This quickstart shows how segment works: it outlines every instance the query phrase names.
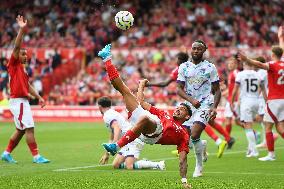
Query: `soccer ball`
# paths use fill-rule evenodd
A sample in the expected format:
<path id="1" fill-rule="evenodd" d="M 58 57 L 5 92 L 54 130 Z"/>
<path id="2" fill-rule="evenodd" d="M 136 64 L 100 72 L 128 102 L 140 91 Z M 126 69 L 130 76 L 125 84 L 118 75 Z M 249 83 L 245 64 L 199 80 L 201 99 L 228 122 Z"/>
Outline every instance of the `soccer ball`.
<path id="1" fill-rule="evenodd" d="M 116 25 L 119 29 L 126 30 L 130 28 L 133 24 L 134 20 L 133 16 L 130 12 L 126 11 L 120 11 L 116 14 L 115 19 Z"/>

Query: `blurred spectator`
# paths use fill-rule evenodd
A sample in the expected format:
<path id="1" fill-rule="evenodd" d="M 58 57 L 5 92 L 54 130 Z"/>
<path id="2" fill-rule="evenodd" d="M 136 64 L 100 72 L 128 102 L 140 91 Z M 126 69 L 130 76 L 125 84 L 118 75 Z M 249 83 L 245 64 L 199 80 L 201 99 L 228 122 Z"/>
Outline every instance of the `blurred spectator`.
<path id="1" fill-rule="evenodd" d="M 226 80 L 226 60 L 230 53 L 226 53 L 230 47 L 257 47 L 270 46 L 277 41 L 277 27 L 282 24 L 284 17 L 284 3 L 280 1 L 259 0 L 235 1 L 204 0 L 200 1 L 174 0 L 166 0 L 162 1 L 152 0 L 114 1 L 90 0 L 73 1 L 63 0 L 35 0 L 30 3 L 25 3 L 17 1 L 1 1 L 0 16 L 0 45 L 4 48 L 11 48 L 18 29 L 15 24 L 15 15 L 22 12 L 29 21 L 29 26 L 24 39 L 24 47 L 47 47 L 55 50 L 55 54 L 42 62 L 36 59 L 35 54 L 31 58 L 30 63 L 26 68 L 27 72 L 31 77 L 31 81 L 40 89 L 39 78 L 52 73 L 62 62 L 59 49 L 63 48 L 84 47 L 87 61 L 87 69 L 83 70 L 74 78 L 68 79 L 60 86 L 55 86 L 53 90 L 48 96 L 50 104 L 83 105 L 95 104 L 98 97 L 102 95 L 109 95 L 118 99 L 115 103 L 120 101 L 120 95 L 109 85 L 103 64 L 97 64 L 99 60 L 95 58 L 98 50 L 111 41 L 115 49 L 131 51 L 125 54 L 121 51 L 114 55 L 114 62 L 119 68 L 122 76 L 131 90 L 136 91 L 138 81 L 141 77 L 138 68 L 143 68 L 151 80 L 162 80 L 166 78 L 175 66 L 173 54 L 167 50 L 169 47 L 190 46 L 194 39 L 203 39 L 208 44 L 209 50 L 219 46 L 225 49 L 224 53 L 210 51 L 210 58 L 217 67 L 222 79 Z M 162 106 L 165 101 L 169 104 L 176 104 L 179 100 L 175 93 L 175 88 L 174 84 L 164 89 L 153 88 L 147 89 L 148 100 L 152 103 L 156 101 Z M 135 17 L 134 26 L 127 31 L 118 30 L 114 24 L 113 17 L 118 10 L 129 10 Z M 7 89 L 8 76 L 5 68 L 1 66 L 0 71 L 0 88 Z M 137 53 L 132 53 L 133 47 L 152 47 L 141 56 Z M 7 60 L 1 60 L 2 66 Z"/>
<path id="2" fill-rule="evenodd" d="M 61 64 L 62 63 L 60 52 L 59 54 L 57 47 L 55 50 L 55 53 L 52 58 L 52 68 L 53 70 Z"/>

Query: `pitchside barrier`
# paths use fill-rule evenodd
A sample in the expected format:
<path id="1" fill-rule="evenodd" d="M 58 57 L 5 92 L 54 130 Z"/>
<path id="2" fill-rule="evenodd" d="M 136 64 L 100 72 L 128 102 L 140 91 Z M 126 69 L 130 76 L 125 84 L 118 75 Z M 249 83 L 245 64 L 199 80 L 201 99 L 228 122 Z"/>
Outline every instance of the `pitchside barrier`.
<path id="1" fill-rule="evenodd" d="M 37 122 L 95 122 L 102 121 L 102 116 L 97 106 L 48 106 L 44 108 L 40 108 L 39 106 L 32 106 L 32 111 L 34 120 Z M 13 118 L 11 113 L 9 109 L 7 108 L 0 108 L 0 121 L 13 121 Z M 217 116 L 216 121 L 222 123 L 224 120 L 224 109 L 225 108 L 221 107 L 217 109 Z M 116 110 L 120 112 L 126 117 L 127 117 L 127 113 L 125 107 L 123 106 L 116 106 L 115 109 Z M 169 107 L 167 108 L 162 108 L 165 110 L 169 112 L 169 113 L 173 113 L 174 107 Z"/>

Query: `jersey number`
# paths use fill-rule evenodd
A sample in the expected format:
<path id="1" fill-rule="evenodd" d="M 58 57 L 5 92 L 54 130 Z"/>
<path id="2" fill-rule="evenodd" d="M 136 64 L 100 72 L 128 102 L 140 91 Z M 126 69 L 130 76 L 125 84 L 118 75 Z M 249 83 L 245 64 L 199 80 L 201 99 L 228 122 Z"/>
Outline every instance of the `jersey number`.
<path id="1" fill-rule="evenodd" d="M 284 71 L 283 69 L 279 70 L 278 74 L 280 75 L 280 76 L 277 81 L 278 86 L 279 85 L 283 85 L 284 83 Z"/>
<path id="2" fill-rule="evenodd" d="M 202 111 L 202 114 L 201 112 L 200 117 L 206 120 L 210 119 L 209 118 L 209 116 L 208 111 Z"/>
<path id="3" fill-rule="evenodd" d="M 247 86 L 247 92 L 256 92 L 258 89 L 258 84 L 257 83 L 258 79 L 254 78 L 250 79 L 245 79 Z"/>

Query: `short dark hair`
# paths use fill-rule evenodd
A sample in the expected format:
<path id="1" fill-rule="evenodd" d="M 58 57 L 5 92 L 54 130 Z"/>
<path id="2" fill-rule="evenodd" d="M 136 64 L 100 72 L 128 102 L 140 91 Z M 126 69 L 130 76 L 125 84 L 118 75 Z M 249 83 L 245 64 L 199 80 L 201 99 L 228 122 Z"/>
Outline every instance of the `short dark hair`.
<path id="1" fill-rule="evenodd" d="M 261 56 L 254 58 L 254 59 L 260 62 L 265 63 L 266 61 L 264 57 L 262 56 Z"/>
<path id="2" fill-rule="evenodd" d="M 98 99 L 98 105 L 99 105 L 104 108 L 106 108 L 111 107 L 111 103 L 112 105 L 111 100 L 109 97 L 105 96 L 101 97 Z"/>
<path id="3" fill-rule="evenodd" d="M 204 45 L 204 46 L 206 50 L 208 48 L 206 44 L 203 40 L 198 39 L 198 40 L 193 41 L 199 43 L 200 43 Z"/>
<path id="4" fill-rule="evenodd" d="M 179 105 L 186 107 L 189 115 L 192 116 L 192 112 L 191 108 L 188 104 L 184 103 L 182 103 Z"/>
<path id="5" fill-rule="evenodd" d="M 176 56 L 178 59 L 178 63 L 180 63 L 180 64 L 188 61 L 189 57 L 187 53 L 181 52 L 179 52 Z"/>
<path id="6" fill-rule="evenodd" d="M 276 55 L 276 57 L 280 59 L 282 57 L 283 53 L 283 49 L 281 47 L 277 46 L 272 46 L 272 53 Z"/>

